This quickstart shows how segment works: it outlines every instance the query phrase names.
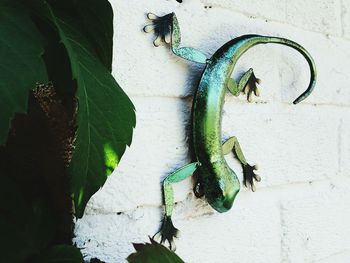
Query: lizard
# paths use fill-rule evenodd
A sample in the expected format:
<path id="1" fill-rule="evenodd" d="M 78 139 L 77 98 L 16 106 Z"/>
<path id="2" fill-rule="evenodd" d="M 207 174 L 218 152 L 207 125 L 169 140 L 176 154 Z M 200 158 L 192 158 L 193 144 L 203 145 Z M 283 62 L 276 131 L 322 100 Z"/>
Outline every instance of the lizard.
<path id="1" fill-rule="evenodd" d="M 152 22 L 143 28 L 144 32 L 149 33 L 154 32 L 156 37 L 152 44 L 157 47 L 164 43 L 169 45 L 175 55 L 192 62 L 200 63 L 205 65 L 198 87 L 195 91 L 192 108 L 192 146 L 194 150 L 194 158 L 193 162 L 173 172 L 164 179 L 162 186 L 165 211 L 160 230 L 153 238 L 159 238 L 161 243 L 168 242 L 171 250 L 175 250 L 174 237 L 178 236 L 178 229 L 174 226 L 171 218 L 174 205 L 174 200 L 172 184 L 177 183 L 189 177 L 196 172 L 197 182 L 194 188 L 195 196 L 200 197 L 205 196 L 206 200 L 212 208 L 221 213 L 228 211 L 232 206 L 236 196 L 240 190 L 240 183 L 235 172 L 227 164 L 224 156 L 232 152 L 241 164 L 243 171 L 243 185 L 249 188 L 254 192 L 256 188 L 253 181 L 259 182 L 261 178 L 256 172 L 257 166 L 248 163 L 235 136 L 231 137 L 222 144 L 221 125 L 221 118 L 225 95 L 227 91 L 238 97 L 242 92 L 246 94 L 248 102 L 252 102 L 252 95 L 259 96 L 260 91 L 257 86 L 261 81 L 256 77 L 252 68 L 245 72 L 238 82 L 230 77 L 237 61 L 247 50 L 256 45 L 271 43 L 285 45 L 297 50 L 307 60 L 310 70 L 310 81 L 308 87 L 292 104 L 296 104 L 308 97 L 315 87 L 317 74 L 314 60 L 305 48 L 295 42 L 285 38 L 252 34 L 240 36 L 229 41 L 221 47 L 209 58 L 200 50 L 190 47 L 181 47 L 181 37 L 179 23 L 174 12 L 160 17 L 152 13 L 148 13 L 147 18 Z"/>

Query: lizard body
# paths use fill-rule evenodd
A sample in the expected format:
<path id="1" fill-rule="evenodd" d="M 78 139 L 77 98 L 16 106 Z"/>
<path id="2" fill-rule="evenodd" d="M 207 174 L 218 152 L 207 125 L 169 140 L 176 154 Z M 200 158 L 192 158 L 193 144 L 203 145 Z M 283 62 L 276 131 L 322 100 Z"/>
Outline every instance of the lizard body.
<path id="1" fill-rule="evenodd" d="M 259 91 L 256 85 L 260 80 L 255 77 L 252 69 L 248 70 L 237 84 L 231 77 L 234 67 L 239 58 L 250 48 L 259 44 L 275 43 L 289 46 L 300 52 L 308 62 L 311 73 L 310 82 L 307 90 L 292 103 L 297 104 L 306 98 L 312 91 L 316 82 L 316 69 L 314 61 L 308 52 L 300 45 L 290 40 L 282 38 L 256 35 L 245 35 L 229 41 L 218 50 L 208 59 L 201 51 L 188 47 L 180 47 L 181 40 L 179 26 L 175 14 L 172 13 L 162 17 L 158 17 L 153 14 L 147 16 L 154 22 L 144 28 L 145 32 L 153 31 L 158 35 L 154 43 L 156 47 L 163 41 L 170 44 L 174 54 L 191 61 L 206 64 L 204 71 L 194 97 L 192 111 L 192 141 L 195 154 L 194 162 L 179 169 L 167 177 L 163 183 L 165 214 L 162 226 L 159 234 L 162 243 L 168 239 L 171 249 L 175 248 L 173 238 L 178 231 L 173 225 L 171 219 L 173 207 L 173 192 L 171 184 L 181 181 L 190 176 L 196 171 L 198 180 L 195 192 L 196 196 L 205 196 L 209 204 L 218 212 L 225 212 L 230 209 L 236 196 L 240 189 L 240 183 L 235 173 L 228 165 L 225 160 L 224 155 L 233 152 L 242 165 L 244 178 L 244 185 L 249 186 L 255 192 L 254 180 L 260 181 L 260 176 L 255 174 L 256 166 L 252 166 L 247 163 L 236 137 L 231 137 L 222 146 L 221 125 L 221 118 L 226 92 L 230 91 L 233 95 L 237 96 L 242 92 L 248 93 L 248 101 L 251 101 L 252 92 L 258 96 Z"/>

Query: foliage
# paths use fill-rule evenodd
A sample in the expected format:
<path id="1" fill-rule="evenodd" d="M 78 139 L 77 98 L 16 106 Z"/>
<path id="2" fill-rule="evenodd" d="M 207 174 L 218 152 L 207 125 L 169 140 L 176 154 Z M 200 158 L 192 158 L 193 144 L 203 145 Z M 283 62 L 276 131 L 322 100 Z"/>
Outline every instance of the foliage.
<path id="1" fill-rule="evenodd" d="M 65 245 L 58 245 L 52 247 L 46 251 L 45 252 L 38 260 L 39 263 L 83 263 L 84 261 L 82 256 L 80 252 L 76 247 Z"/>
<path id="2" fill-rule="evenodd" d="M 127 259 L 129 263 L 184 263 L 184 261 L 177 256 L 174 252 L 170 250 L 158 243 L 151 239 L 150 238 L 151 243 L 139 244 L 133 244 L 134 248 L 135 248 L 136 252 L 130 255 Z"/>
<path id="3" fill-rule="evenodd" d="M 0 176 L 1 186 L 0 197 L 2 201 L 0 205 L 1 216 L 0 221 L 0 239 L 1 257 L 4 262 L 37 262 L 37 258 L 52 245 L 65 244 L 71 245 L 72 235 L 72 203 L 69 188 L 69 180 L 62 157 L 61 140 L 57 140 L 60 131 L 66 131 L 67 124 L 60 120 L 64 120 L 65 113 L 59 103 L 55 99 L 55 95 L 50 88 L 41 88 L 30 96 L 27 114 L 17 115 L 12 124 L 11 130 L 5 147 L 0 147 Z M 48 108 L 44 107 L 49 104 Z"/>
<path id="4" fill-rule="evenodd" d="M 72 184 L 76 215 L 81 218 L 85 206 L 90 197 L 104 184 L 107 176 L 111 174 L 125 150 L 126 145 L 131 145 L 132 130 L 135 125 L 134 109 L 132 103 L 116 82 L 108 70 L 112 66 L 104 64 L 96 54 L 96 51 L 101 51 L 101 57 L 105 56 L 102 52 L 102 46 L 111 47 L 109 42 L 105 44 L 103 38 L 99 41 L 94 38 L 95 34 L 83 33 L 82 28 L 90 29 L 96 27 L 96 20 L 101 22 L 100 30 L 104 29 L 104 19 L 111 17 L 102 13 L 95 17 L 83 20 L 85 25 L 79 25 L 80 18 L 72 19 L 74 15 L 68 15 L 60 9 L 71 5 L 69 0 L 61 1 L 52 7 L 46 2 L 40 0 L 40 8 L 45 10 L 45 17 L 53 23 L 57 30 L 60 40 L 66 48 L 71 63 L 73 79 L 77 81 L 77 97 L 79 104 L 77 115 L 77 139 L 75 145 L 75 149 L 69 170 L 72 178 Z M 94 0 L 88 3 L 92 10 L 96 4 L 96 9 L 107 2 Z M 80 9 L 80 3 L 86 4 L 85 0 L 77 1 L 76 10 Z M 88 36 L 95 40 L 91 45 Z M 54 7 L 59 10 L 54 12 Z M 62 4 L 68 1 L 70 4 Z M 95 25 L 90 27 L 90 23 Z"/>
<path id="5" fill-rule="evenodd" d="M 2 261 L 11 262 L 83 262 L 80 252 L 71 245 L 73 224 L 72 213 L 79 217 L 83 215 L 84 209 L 90 197 L 100 188 L 119 162 L 127 145 L 131 145 L 132 133 L 135 123 L 134 105 L 111 75 L 112 61 L 113 12 L 108 0 L 0 0 L 0 169 L 0 198 L 7 201 L 0 204 L 0 242 Z M 74 202 L 74 210 L 72 210 L 72 197 Z"/>
<path id="6" fill-rule="evenodd" d="M 17 113 L 25 113 L 27 109 L 29 91 L 36 87 L 36 83 L 46 83 L 48 79 L 54 81 L 54 85 L 64 94 L 71 94 L 75 92 L 78 102 L 76 117 L 77 121 L 77 134 L 75 144 L 75 149 L 69 170 L 72 186 L 72 191 L 77 216 L 81 218 L 85 206 L 90 197 L 100 188 L 118 163 L 125 150 L 126 145 L 130 145 L 132 136 L 132 130 L 135 125 L 134 107 L 129 99 L 116 82 L 110 73 L 112 54 L 113 17 L 112 10 L 108 1 L 84 0 L 71 1 L 67 0 L 34 0 L 28 1 L 0 0 L 0 32 L 2 39 L 0 46 L 1 61 L 0 84 L 0 144 L 5 144 L 11 121 Z M 51 56 L 57 51 L 68 57 L 69 64 L 61 62 L 65 59 Z M 62 79 L 67 79 L 67 76 L 60 76 L 60 70 L 74 80 L 63 83 Z"/>
<path id="7" fill-rule="evenodd" d="M 44 62 L 41 57 L 44 52 L 44 41 L 39 31 L 30 17 L 29 11 L 17 2 L 19 1 L 7 0 L 0 0 L 0 34 L 1 38 L 0 47 L 0 117 L 0 145 L 5 144 L 10 124 L 10 120 L 14 118 L 15 113 L 25 113 L 27 109 L 29 91 L 35 87 L 36 82 L 40 81 L 46 84 L 48 77 Z"/>

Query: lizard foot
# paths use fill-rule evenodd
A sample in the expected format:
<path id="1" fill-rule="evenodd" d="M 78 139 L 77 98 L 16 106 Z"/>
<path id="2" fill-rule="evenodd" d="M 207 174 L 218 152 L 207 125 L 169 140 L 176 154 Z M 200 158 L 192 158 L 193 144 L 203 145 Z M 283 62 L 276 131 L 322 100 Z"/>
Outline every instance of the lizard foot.
<path id="1" fill-rule="evenodd" d="M 259 96 L 260 94 L 260 92 L 257 86 L 257 84 L 259 85 L 261 84 L 261 80 L 255 76 L 254 72 L 252 72 L 250 76 L 244 89 L 244 94 L 247 94 L 247 98 L 248 102 L 252 102 L 252 95 L 254 92 L 255 96 Z"/>
<path id="2" fill-rule="evenodd" d="M 248 164 L 244 165 L 243 166 L 243 182 L 244 186 L 251 188 L 251 189 L 254 193 L 256 190 L 256 188 L 254 184 L 254 179 L 256 182 L 260 182 L 261 181 L 261 177 L 255 173 L 255 170 L 257 170 L 257 166 L 256 165 L 252 166 Z"/>
<path id="3" fill-rule="evenodd" d="M 156 47 L 160 46 L 161 44 L 165 42 L 165 43 L 169 44 L 171 40 L 171 34 L 170 36 L 173 13 L 168 14 L 164 16 L 160 17 L 152 13 L 148 13 L 147 16 L 148 19 L 151 20 L 151 24 L 146 25 L 143 29 L 144 32 L 149 33 L 154 32 L 156 36 L 156 37 L 153 43 Z"/>
<path id="4" fill-rule="evenodd" d="M 152 239 L 158 241 L 160 240 L 161 245 L 162 244 L 166 241 L 168 241 L 170 246 L 170 249 L 174 251 L 176 250 L 176 247 L 174 241 L 174 237 L 178 237 L 179 235 L 179 230 L 175 228 L 173 224 L 170 216 L 164 216 L 162 226 L 159 232 L 154 235 Z"/>

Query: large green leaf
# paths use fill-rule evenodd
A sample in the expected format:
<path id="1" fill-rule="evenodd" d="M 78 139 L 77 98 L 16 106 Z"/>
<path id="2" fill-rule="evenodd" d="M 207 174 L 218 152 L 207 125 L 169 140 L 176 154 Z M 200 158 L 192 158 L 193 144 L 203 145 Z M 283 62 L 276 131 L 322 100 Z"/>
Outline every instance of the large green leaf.
<path id="1" fill-rule="evenodd" d="M 37 262 L 42 263 L 83 263 L 84 261 L 81 253 L 79 249 L 73 246 L 67 245 L 56 245 L 47 250 L 38 260 L 37 258 Z"/>
<path id="2" fill-rule="evenodd" d="M 152 240 L 151 239 L 151 243 L 141 244 L 133 244 L 136 251 L 136 252 L 130 255 L 127 259 L 129 263 L 183 263 L 185 262 L 172 251 Z"/>
<path id="3" fill-rule="evenodd" d="M 113 11 L 109 2 L 105 0 L 99 0 L 97 5 L 95 0 L 81 0 L 77 2 L 77 10 L 82 21 L 84 26 L 84 30 L 89 40 L 93 45 L 95 50 L 101 61 L 110 72 L 112 68 L 113 36 Z"/>
<path id="4" fill-rule="evenodd" d="M 35 88 L 37 82 L 43 83 L 47 82 L 47 75 L 44 62 L 41 57 L 44 51 L 42 37 L 31 20 L 25 8 L 16 1 L 12 0 L 1 0 L 0 3 L 0 145 L 5 144 L 10 126 L 10 122 L 16 113 L 25 113 L 27 109 L 28 98 L 29 90 Z"/>
<path id="5" fill-rule="evenodd" d="M 79 25 L 79 31 L 86 37 L 98 58 L 109 71 L 111 71 L 112 63 L 113 35 L 113 10 L 110 4 L 107 0 L 53 0 L 44 0 L 50 5 L 56 16 L 62 17 L 64 15 L 66 21 L 69 17 L 69 22 L 77 22 Z M 31 0 L 28 5 L 31 5 L 39 0 Z"/>
<path id="6" fill-rule="evenodd" d="M 79 19 L 73 19 L 64 15 L 60 10 L 54 9 L 46 2 L 43 2 L 48 10 L 49 14 L 51 20 L 57 28 L 61 40 L 67 50 L 71 64 L 73 77 L 77 82 L 77 91 L 76 95 L 78 102 L 77 123 L 78 127 L 74 153 L 69 169 L 73 191 L 73 195 L 75 206 L 76 216 L 81 217 L 87 202 L 92 195 L 103 185 L 106 179 L 112 172 L 119 161 L 125 150 L 126 146 L 131 144 L 133 126 L 135 126 L 135 116 L 134 107 L 131 102 L 110 73 L 108 68 L 102 63 L 88 39 L 83 33 L 82 27 Z M 91 4 L 99 5 L 100 1 L 95 1 Z"/>

